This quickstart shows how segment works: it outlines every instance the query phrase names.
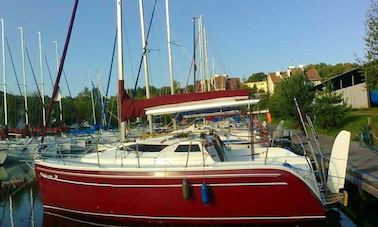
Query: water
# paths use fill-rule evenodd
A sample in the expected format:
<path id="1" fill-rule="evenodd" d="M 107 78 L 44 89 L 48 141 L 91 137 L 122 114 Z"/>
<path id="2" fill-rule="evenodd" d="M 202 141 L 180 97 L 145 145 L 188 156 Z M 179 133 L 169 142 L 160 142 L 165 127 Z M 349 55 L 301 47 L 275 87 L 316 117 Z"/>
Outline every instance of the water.
<path id="1" fill-rule="evenodd" d="M 34 176 L 34 171 L 33 166 L 23 163 L 13 163 L 0 168 L 0 227 L 7 226 L 13 227 L 26 226 L 52 226 L 56 227 L 61 226 L 104 226 L 104 224 L 95 223 L 90 220 L 85 220 L 48 213 L 44 213 L 37 185 Z M 378 226 L 378 218 L 375 216 L 378 209 L 378 200 L 367 195 L 361 195 L 356 187 L 347 183 L 346 188 L 349 194 L 350 202 L 349 206 L 338 213 L 336 209 L 328 215 L 325 223 L 308 223 L 298 226 L 306 226 L 310 224 L 314 226 Z"/>

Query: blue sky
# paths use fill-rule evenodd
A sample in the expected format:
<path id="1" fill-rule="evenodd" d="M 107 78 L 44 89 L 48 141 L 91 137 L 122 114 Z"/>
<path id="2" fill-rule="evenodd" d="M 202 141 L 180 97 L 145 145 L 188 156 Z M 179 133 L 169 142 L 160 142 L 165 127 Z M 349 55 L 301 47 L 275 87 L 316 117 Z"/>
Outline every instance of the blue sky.
<path id="1" fill-rule="evenodd" d="M 330 64 L 355 61 L 355 55 L 362 57 L 364 50 L 364 28 L 365 15 L 369 5 L 369 0 L 316 0 L 310 1 L 296 0 L 170 0 L 170 10 L 172 39 L 177 45 L 173 46 L 174 78 L 184 85 L 189 74 L 192 52 L 192 17 L 202 15 L 207 32 L 208 40 L 209 58 L 215 58 L 216 69 L 219 74 L 223 72 L 235 77 L 247 78 L 251 73 L 262 71 L 266 72 L 284 70 L 290 65 L 307 64 L 324 62 Z M 92 78 L 97 84 L 97 73 L 102 72 L 104 85 L 107 79 L 116 24 L 115 5 L 116 0 L 81 0 L 79 6 L 65 66 L 69 83 L 74 96 L 88 84 L 88 70 L 91 70 Z M 39 79 L 39 71 L 37 41 L 37 31 L 42 33 L 44 49 L 48 57 L 51 69 L 55 69 L 55 49 L 53 41 L 57 39 L 61 53 L 74 0 L 0 0 L 0 18 L 4 18 L 6 31 L 19 76 L 21 76 L 21 61 L 20 38 L 17 27 L 23 26 L 26 41 L 33 63 L 34 69 Z M 129 88 L 134 85 L 139 62 L 142 51 L 138 0 L 124 0 L 124 59 L 126 82 Z M 157 86 L 169 85 L 168 65 L 165 22 L 165 0 L 159 0 L 151 32 L 149 45 L 152 50 L 149 56 L 152 85 Z M 17 88 L 10 62 L 8 57 L 8 88 L 16 94 Z M 153 0 L 145 0 L 146 25 L 151 17 Z M 36 90 L 30 69 L 27 63 L 28 88 L 31 92 Z M 117 72 L 114 70 L 111 85 L 111 94 L 115 94 Z M 51 87 L 45 66 L 46 94 L 52 94 Z M 138 84 L 144 86 L 143 71 Z M 66 85 L 62 84 L 63 93 L 67 94 Z"/>

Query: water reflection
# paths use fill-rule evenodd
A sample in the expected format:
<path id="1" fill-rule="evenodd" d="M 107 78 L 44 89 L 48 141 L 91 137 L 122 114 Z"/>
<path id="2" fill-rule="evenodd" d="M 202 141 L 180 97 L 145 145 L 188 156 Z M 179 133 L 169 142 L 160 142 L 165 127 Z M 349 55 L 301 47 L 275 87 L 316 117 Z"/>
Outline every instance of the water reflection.
<path id="1" fill-rule="evenodd" d="M 11 163 L 0 167 L 0 226 L 42 226 L 42 207 L 36 185 L 33 183 L 34 179 L 34 167 L 26 163 Z"/>

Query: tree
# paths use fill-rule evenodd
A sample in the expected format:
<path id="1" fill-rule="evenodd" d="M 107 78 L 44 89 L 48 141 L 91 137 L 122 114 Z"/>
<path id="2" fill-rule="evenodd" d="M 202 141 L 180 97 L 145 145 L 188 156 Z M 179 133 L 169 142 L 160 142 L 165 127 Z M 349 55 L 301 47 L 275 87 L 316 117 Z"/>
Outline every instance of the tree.
<path id="1" fill-rule="evenodd" d="M 378 89 L 378 60 L 374 60 L 376 61 L 369 62 L 364 64 L 363 68 L 366 75 L 366 82 L 368 90 L 373 90 Z"/>
<path id="2" fill-rule="evenodd" d="M 294 102 L 294 97 L 296 98 L 301 109 L 303 113 L 308 113 L 311 109 L 311 104 L 314 98 L 315 94 L 313 84 L 307 81 L 302 73 L 298 73 L 290 77 L 283 79 L 277 86 L 274 93 L 270 99 L 270 103 L 269 108 L 272 113 L 273 117 L 281 118 L 286 119 L 299 120 L 296 108 Z"/>
<path id="3" fill-rule="evenodd" d="M 365 56 L 368 62 L 372 62 L 378 59 L 378 2 L 376 1 L 372 1 L 371 0 L 369 9 L 367 13 L 365 25 L 366 27 L 366 31 L 364 39 L 365 40 L 366 50 Z"/>
<path id="4" fill-rule="evenodd" d="M 326 91 L 316 97 L 313 107 L 313 112 L 316 117 L 315 124 L 324 129 L 338 128 L 342 126 L 348 113 L 351 111 L 351 108 L 347 105 L 343 99 L 343 95 L 339 93 L 339 94 L 335 92 L 331 92 L 330 87 L 327 87 Z"/>
<path id="5" fill-rule="evenodd" d="M 322 79 L 328 79 L 343 73 L 359 66 L 357 64 L 349 63 L 340 63 L 335 65 L 331 65 L 323 63 L 318 63 L 320 64 L 311 64 L 306 66 L 305 71 L 309 70 L 309 69 L 313 68 L 317 70 L 319 74 Z"/>
<path id="6" fill-rule="evenodd" d="M 255 73 L 250 76 L 245 82 L 252 82 L 263 81 L 267 79 L 267 75 L 266 74 L 262 72 L 257 72 L 259 73 Z"/>
<path id="7" fill-rule="evenodd" d="M 365 72 L 367 88 L 369 89 L 378 89 L 378 1 L 371 1 L 369 9 L 367 13 L 365 25 L 366 27 L 366 31 L 364 39 L 365 40 L 366 50 L 365 57 L 366 61 L 363 67 Z"/>

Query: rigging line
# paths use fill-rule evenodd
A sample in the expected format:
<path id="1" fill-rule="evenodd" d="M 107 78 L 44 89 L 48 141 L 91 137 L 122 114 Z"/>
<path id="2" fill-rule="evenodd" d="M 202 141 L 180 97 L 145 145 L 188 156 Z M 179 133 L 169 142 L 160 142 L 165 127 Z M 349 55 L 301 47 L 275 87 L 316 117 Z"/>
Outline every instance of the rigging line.
<path id="1" fill-rule="evenodd" d="M 52 88 L 54 86 L 52 78 L 52 76 L 50 68 L 46 54 L 44 54 L 44 56 L 46 64 L 48 70 L 49 76 L 51 82 Z"/>
<path id="2" fill-rule="evenodd" d="M 126 42 L 126 44 L 128 52 L 128 56 L 130 64 L 131 75 L 133 76 L 131 76 L 132 78 L 130 79 L 134 79 L 135 72 L 134 69 L 133 64 L 131 64 L 133 61 L 132 59 L 130 46 L 128 38 L 128 32 L 124 32 L 125 36 L 124 35 Z M 129 90 L 125 92 L 127 92 L 130 91 L 131 87 L 130 89 L 126 89 Z"/>
<path id="3" fill-rule="evenodd" d="M 28 61 L 33 77 L 35 84 L 36 85 L 38 94 L 41 99 L 41 103 L 42 101 L 42 97 L 41 93 L 39 89 L 38 83 L 36 79 L 35 74 L 30 58 L 27 46 L 26 45 L 25 43 L 25 49 Z"/>
<path id="4" fill-rule="evenodd" d="M 67 84 L 67 86 L 69 93 L 69 97 L 72 102 L 72 106 L 70 106 L 73 110 L 75 114 L 74 113 L 76 120 L 76 122 L 79 122 L 79 118 L 78 109 L 71 94 L 70 89 Z M 48 70 L 49 76 L 51 83 L 52 87 L 54 86 L 53 82 L 50 68 L 46 54 L 44 54 L 44 56 L 46 64 Z M 62 72 L 65 74 L 65 71 Z M 67 80 L 66 79 L 66 84 L 67 82 Z"/>
<path id="5" fill-rule="evenodd" d="M 136 90 L 140 74 L 143 61 L 144 58 L 146 53 L 147 53 L 147 49 L 148 41 L 152 24 L 154 16 L 157 3 L 157 1 L 155 0 L 151 18 L 149 24 L 148 30 L 147 32 L 147 36 L 144 44 L 143 53 L 140 62 L 137 76 L 136 81 L 134 87 L 133 93 L 133 97 L 135 97 L 136 93 Z"/>
<path id="6" fill-rule="evenodd" d="M 186 83 L 185 90 L 186 93 L 189 93 L 188 89 L 188 85 L 191 74 L 193 67 L 196 67 L 194 60 L 194 55 L 191 60 L 192 63 L 191 63 L 189 72 Z M 195 48 L 197 48 L 198 44 L 197 46 L 199 39 L 199 35 L 197 35 L 195 43 Z M 195 83 L 194 81 L 193 88 L 194 93 L 195 91 Z"/>
<path id="7" fill-rule="evenodd" d="M 20 92 L 20 96 L 22 96 L 22 93 L 20 84 L 18 79 L 18 75 L 15 67 L 13 58 L 9 45 L 8 40 L 6 35 L 5 38 L 7 47 L 11 62 L 12 66 L 15 76 L 19 92 Z"/>
<path id="8" fill-rule="evenodd" d="M 66 84 L 70 98 L 72 99 L 71 91 L 69 86 L 66 74 L 64 68 L 63 70 L 63 74 Z"/>
<path id="9" fill-rule="evenodd" d="M 41 142 L 42 143 L 44 142 L 44 138 L 46 133 L 47 126 L 50 122 L 51 114 L 54 104 L 54 100 L 58 92 L 58 89 L 61 76 L 66 56 L 69 44 L 73 26 L 74 24 L 77 8 L 79 1 L 80 0 L 75 0 L 75 1 L 71 17 L 69 26 L 65 43 L 63 51 L 62 59 L 61 59 L 57 76 L 56 81 L 54 87 L 53 93 L 51 97 L 46 121 L 47 123 L 42 133 Z"/>
<path id="10" fill-rule="evenodd" d="M 117 40 L 117 31 L 116 29 L 115 35 L 113 47 L 112 54 L 111 62 L 109 72 L 107 86 L 105 95 L 105 99 L 103 103 L 102 111 L 102 115 L 100 117 L 100 125 L 102 126 L 102 119 L 104 116 L 106 121 L 106 115 L 105 117 L 106 111 L 105 111 L 108 101 L 108 95 L 109 91 L 110 83 L 112 72 L 114 60 L 116 46 Z"/>
<path id="11" fill-rule="evenodd" d="M 112 99 L 111 102 L 112 104 L 110 110 L 109 118 L 107 122 L 108 124 L 107 123 L 107 128 L 108 130 L 111 125 L 112 115 L 112 111 L 114 108 L 114 102 L 115 104 L 114 100 L 116 99 Z"/>

